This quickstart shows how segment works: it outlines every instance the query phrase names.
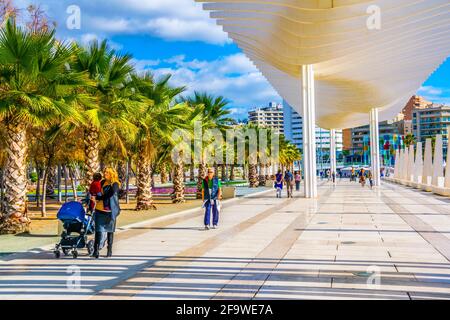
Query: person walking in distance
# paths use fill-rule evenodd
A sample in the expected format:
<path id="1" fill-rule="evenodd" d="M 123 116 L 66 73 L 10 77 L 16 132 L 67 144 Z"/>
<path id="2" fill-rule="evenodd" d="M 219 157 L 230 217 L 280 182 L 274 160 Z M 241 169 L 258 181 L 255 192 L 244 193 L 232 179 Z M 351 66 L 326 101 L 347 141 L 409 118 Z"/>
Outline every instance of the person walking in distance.
<path id="1" fill-rule="evenodd" d="M 287 194 L 288 198 L 292 198 L 293 196 L 293 195 L 294 177 L 290 171 L 291 170 L 287 169 L 285 174 L 284 179 L 286 186 L 287 190 Z"/>
<path id="2" fill-rule="evenodd" d="M 274 186 L 276 190 L 276 196 L 277 198 L 281 198 L 282 197 L 283 181 L 283 177 L 282 172 L 280 169 L 277 174 L 275 176 L 275 182 Z"/>
<path id="3" fill-rule="evenodd" d="M 366 179 L 365 170 L 363 169 L 361 169 L 359 175 L 359 181 L 360 183 L 363 188 L 365 187 Z"/>
<path id="4" fill-rule="evenodd" d="M 211 226 L 211 211 L 213 216 L 213 227 L 215 230 L 218 226 L 219 220 L 220 206 L 220 202 L 219 202 L 222 198 L 222 188 L 221 182 L 215 174 L 214 168 L 208 168 L 207 175 L 203 181 L 202 186 L 202 193 L 203 207 L 205 210 L 205 215 L 204 220 L 205 230 L 209 230 Z"/>
<path id="5" fill-rule="evenodd" d="M 300 191 L 300 186 L 302 178 L 300 171 L 297 171 L 295 174 L 295 179 L 296 191 Z"/>
<path id="6" fill-rule="evenodd" d="M 370 185 L 370 188 L 373 189 L 373 176 L 371 171 L 368 172 L 368 177 Z"/>

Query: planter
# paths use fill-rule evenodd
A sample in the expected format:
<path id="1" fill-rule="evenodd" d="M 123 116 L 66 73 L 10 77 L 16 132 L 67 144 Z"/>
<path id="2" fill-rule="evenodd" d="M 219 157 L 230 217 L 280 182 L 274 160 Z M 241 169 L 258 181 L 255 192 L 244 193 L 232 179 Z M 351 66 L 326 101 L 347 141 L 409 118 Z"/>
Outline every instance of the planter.
<path id="1" fill-rule="evenodd" d="M 236 188 L 234 187 L 222 187 L 222 195 L 224 200 L 229 199 L 235 198 L 236 196 Z"/>

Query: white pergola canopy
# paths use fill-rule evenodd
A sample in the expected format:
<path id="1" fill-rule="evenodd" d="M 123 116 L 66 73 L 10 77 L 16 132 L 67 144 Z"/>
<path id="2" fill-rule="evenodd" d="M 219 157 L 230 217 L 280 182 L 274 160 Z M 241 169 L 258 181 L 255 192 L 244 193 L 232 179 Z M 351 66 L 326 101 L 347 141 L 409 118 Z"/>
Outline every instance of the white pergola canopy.
<path id="1" fill-rule="evenodd" d="M 450 54 L 450 0 L 375 0 L 371 1 L 357 0 L 195 0 L 204 3 L 204 9 L 212 11 L 211 15 L 253 62 L 283 98 L 302 115 L 302 94 L 301 89 L 302 65 L 314 64 L 315 75 L 317 124 L 323 128 L 343 129 L 367 124 L 371 108 L 379 108 L 380 121 L 391 119 L 400 112 L 410 98 Z M 375 12 L 367 9 L 380 9 L 381 29 L 369 29 L 367 24 Z"/>

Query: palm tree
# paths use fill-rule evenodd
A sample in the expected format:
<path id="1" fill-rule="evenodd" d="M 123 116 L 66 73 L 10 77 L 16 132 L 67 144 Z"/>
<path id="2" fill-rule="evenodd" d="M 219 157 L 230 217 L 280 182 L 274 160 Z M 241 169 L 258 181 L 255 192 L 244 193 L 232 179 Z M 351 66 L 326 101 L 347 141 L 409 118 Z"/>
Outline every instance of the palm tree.
<path id="1" fill-rule="evenodd" d="M 290 142 L 286 140 L 284 136 L 281 136 L 280 145 L 280 150 L 279 161 L 282 166 L 288 168 L 292 170 L 295 161 L 300 161 L 302 157 L 299 149 L 294 145 Z"/>
<path id="2" fill-rule="evenodd" d="M 406 148 L 409 148 L 409 146 L 416 143 L 416 138 L 413 134 L 409 134 L 405 136 L 404 141 L 404 145 L 405 143 Z"/>
<path id="3" fill-rule="evenodd" d="M 186 113 L 184 104 L 176 104 L 175 98 L 184 91 L 184 87 L 173 87 L 169 86 L 170 74 L 156 81 L 151 73 L 146 73 L 144 76 L 132 75 L 131 86 L 134 89 L 147 100 L 145 108 L 136 115 L 135 120 L 138 130 L 136 138 L 135 148 L 137 152 L 137 162 L 138 180 L 137 201 L 136 210 L 142 210 L 155 209 L 152 198 L 151 185 L 151 165 L 158 153 L 168 149 L 172 142 L 171 135 L 176 129 L 184 127 L 184 117 Z"/>
<path id="4" fill-rule="evenodd" d="M 200 107 L 202 108 L 202 129 L 204 130 L 216 128 L 223 132 L 227 129 L 235 122 L 232 118 L 228 117 L 231 112 L 226 109 L 229 102 L 223 97 L 210 95 L 206 93 L 194 92 L 193 97 L 183 98 L 183 99 L 191 108 Z M 207 165 L 202 155 L 197 178 L 197 198 L 201 198 L 202 194 L 201 192 L 202 186 L 202 182 L 207 173 Z M 205 146 L 208 143 L 203 142 Z"/>
<path id="5" fill-rule="evenodd" d="M 53 123 L 57 123 L 64 117 L 78 117 L 76 99 L 82 99 L 74 95 L 74 89 L 86 80 L 82 74 L 73 72 L 67 67 L 67 62 L 71 61 L 77 50 L 75 46 L 56 41 L 54 31 L 45 30 L 33 32 L 26 31 L 16 25 L 13 21 L 9 20 L 0 32 L 0 120 L 4 123 L 6 130 L 6 161 L 4 179 L 6 187 L 3 207 L 1 229 L 12 232 L 21 230 L 28 224 L 28 219 L 24 216 L 26 205 L 27 177 L 26 173 L 27 141 L 27 131 L 33 127 L 45 127 Z"/>
<path id="6" fill-rule="evenodd" d="M 138 113 L 139 105 L 129 97 L 133 95 L 128 89 L 128 78 L 134 69 L 131 63 L 132 57 L 128 54 L 120 54 L 109 47 L 107 41 L 105 40 L 100 43 L 96 41 L 91 42 L 87 48 L 80 48 L 73 64 L 73 69 L 82 72 L 86 72 L 94 85 L 86 91 L 95 99 L 95 103 L 85 104 L 83 112 L 87 122 L 84 131 L 85 161 L 85 187 L 89 184 L 93 174 L 99 171 L 100 167 L 99 153 L 100 149 L 100 141 L 106 141 L 118 147 L 126 157 L 125 139 L 131 139 L 136 129 L 130 119 L 130 114 Z"/>

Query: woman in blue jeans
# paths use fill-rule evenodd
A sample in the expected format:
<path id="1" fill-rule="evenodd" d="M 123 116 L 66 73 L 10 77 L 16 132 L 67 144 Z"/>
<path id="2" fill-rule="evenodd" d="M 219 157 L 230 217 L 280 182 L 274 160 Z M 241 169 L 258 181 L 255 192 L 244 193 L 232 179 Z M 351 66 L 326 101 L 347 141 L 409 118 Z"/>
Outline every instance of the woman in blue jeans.
<path id="1" fill-rule="evenodd" d="M 202 194 L 203 206 L 205 209 L 205 216 L 204 221 L 205 229 L 209 231 L 211 224 L 211 210 L 213 215 L 213 227 L 215 230 L 218 226 L 219 220 L 219 202 L 222 198 L 221 181 L 215 176 L 215 172 L 213 168 L 209 168 L 207 177 L 203 180 L 202 187 Z"/>
<path id="2" fill-rule="evenodd" d="M 101 192 L 92 196 L 91 200 L 96 202 L 94 218 L 95 222 L 95 237 L 93 257 L 95 258 L 99 258 L 99 254 L 101 242 L 104 233 L 106 233 L 108 242 L 107 251 L 107 257 L 112 257 L 113 239 L 116 227 L 116 220 L 120 213 L 119 199 L 118 195 L 120 188 L 120 184 L 117 172 L 112 168 L 106 168 L 104 174 L 104 179 L 101 183 Z"/>

